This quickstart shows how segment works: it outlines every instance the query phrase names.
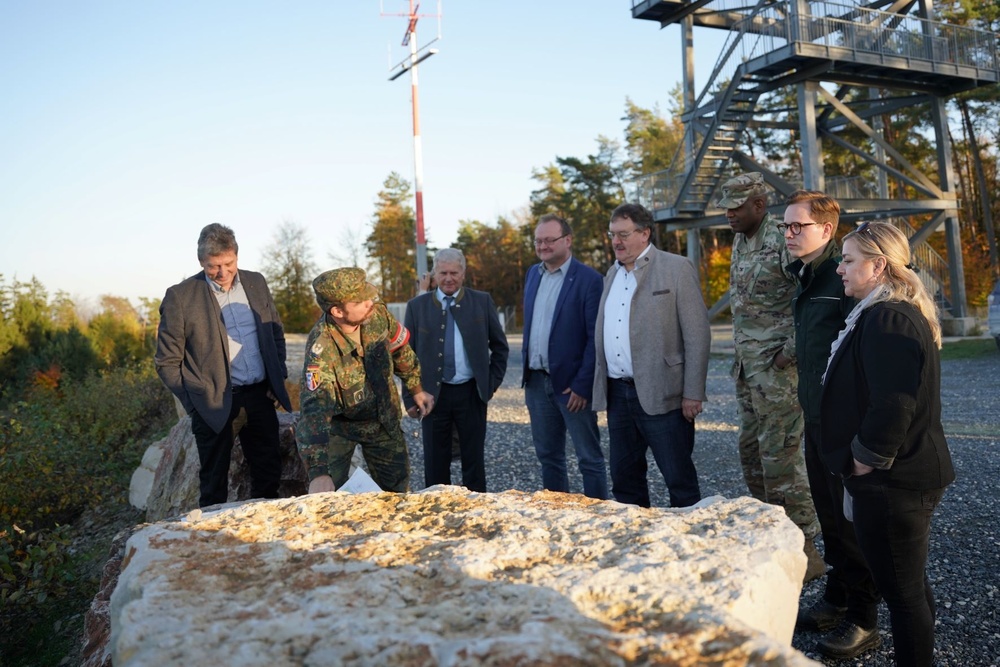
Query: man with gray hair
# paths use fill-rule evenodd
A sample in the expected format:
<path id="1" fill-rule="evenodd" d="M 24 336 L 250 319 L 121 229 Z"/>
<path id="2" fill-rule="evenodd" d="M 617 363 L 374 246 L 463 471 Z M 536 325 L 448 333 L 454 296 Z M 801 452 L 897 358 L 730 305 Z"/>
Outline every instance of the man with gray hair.
<path id="1" fill-rule="evenodd" d="M 509 347 L 492 298 L 488 293 L 464 288 L 466 261 L 460 249 L 448 248 L 435 253 L 433 268 L 437 289 L 419 295 L 408 302 L 404 322 L 411 335 L 410 343 L 420 361 L 422 388 L 433 395 L 435 408 L 432 413 L 422 420 L 425 478 L 426 486 L 451 483 L 452 431 L 457 428 L 461 454 L 463 485 L 473 491 L 486 492 L 484 452 L 487 418 L 487 404 L 504 379 Z M 404 403 L 411 418 L 420 415 L 410 392 L 404 390 Z"/>
<path id="2" fill-rule="evenodd" d="M 290 413 L 292 407 L 283 381 L 287 376 L 283 327 L 263 275 L 237 268 L 238 245 L 231 229 L 215 222 L 202 229 L 196 252 L 203 271 L 168 289 L 161 304 L 155 363 L 159 376 L 190 415 L 200 461 L 200 507 L 227 502 L 229 467 L 235 432 L 238 436 L 251 473 L 251 495 L 256 498 L 277 498 L 281 474 L 281 462 L 275 401 Z"/>

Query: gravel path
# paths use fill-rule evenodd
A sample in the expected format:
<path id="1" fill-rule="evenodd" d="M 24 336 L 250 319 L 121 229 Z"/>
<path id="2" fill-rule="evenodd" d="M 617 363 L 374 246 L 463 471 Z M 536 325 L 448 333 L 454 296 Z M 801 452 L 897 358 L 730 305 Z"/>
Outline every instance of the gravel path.
<path id="1" fill-rule="evenodd" d="M 995 498 L 1000 491 L 1000 354 L 983 359 L 947 361 L 942 364 L 942 392 L 944 425 L 959 477 L 946 493 L 933 521 L 928 573 L 936 594 L 938 612 L 936 632 L 937 663 L 939 667 L 999 667 L 1000 663 L 1000 514 Z M 728 373 L 731 360 L 724 333 L 714 342 L 708 377 L 709 401 L 697 427 L 695 459 L 703 495 L 735 497 L 745 494 L 736 448 L 737 414 L 733 385 Z M 504 383 L 490 404 L 486 448 L 488 488 L 492 491 L 511 489 L 534 491 L 542 488 L 538 464 L 531 443 L 529 422 L 520 387 L 520 336 L 511 337 L 511 363 Z M 852 661 L 823 661 L 814 648 L 818 634 L 797 633 L 792 644 L 810 657 L 830 665 L 893 666 L 888 614 L 883 604 L 879 620 L 883 646 Z M 405 417 L 403 425 L 410 446 L 413 489 L 423 488 L 423 461 L 417 421 Z M 668 506 L 665 484 L 650 457 L 650 488 L 653 505 Z M 582 492 L 582 484 L 570 446 L 570 491 Z M 804 588 L 802 604 L 809 604 L 823 592 L 821 582 L 813 582 Z M 599 418 L 605 452 L 608 444 L 604 413 Z M 460 482 L 460 467 L 453 463 L 453 481 Z"/>

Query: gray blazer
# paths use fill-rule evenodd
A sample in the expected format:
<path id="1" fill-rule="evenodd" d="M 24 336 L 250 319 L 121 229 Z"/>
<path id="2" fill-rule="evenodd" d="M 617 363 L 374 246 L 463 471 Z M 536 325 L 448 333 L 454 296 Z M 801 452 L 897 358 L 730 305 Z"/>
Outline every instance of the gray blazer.
<path id="1" fill-rule="evenodd" d="M 227 333 L 218 302 L 201 272 L 168 289 L 161 303 L 155 364 L 160 378 L 178 399 L 189 414 L 195 411 L 217 432 L 221 432 L 229 417 L 232 401 Z M 264 277 L 256 272 L 240 270 L 238 274 L 255 317 L 258 341 L 271 391 L 285 409 L 291 413 L 291 404 L 283 382 L 287 375 L 283 328 Z"/>
<path id="2" fill-rule="evenodd" d="M 705 401 L 707 371 L 711 334 L 707 313 L 694 267 L 686 258 L 651 247 L 648 253 L 636 262 L 636 289 L 631 302 L 629 336 L 636 390 L 641 407 L 648 415 L 663 414 L 680 408 L 682 399 Z M 595 336 L 596 368 L 593 401 L 593 410 L 607 410 L 607 366 L 604 344 L 604 325 L 605 303 L 616 273 L 622 269 L 616 261 L 607 272 L 597 318 Z"/>
<path id="3" fill-rule="evenodd" d="M 458 293 L 453 309 L 456 325 L 461 334 L 481 400 L 486 404 L 501 384 L 506 371 L 509 348 L 494 302 L 488 293 L 462 287 Z M 436 290 L 419 295 L 407 303 L 404 324 L 410 333 L 410 344 L 421 362 L 421 378 L 423 389 L 438 398 L 443 370 L 443 331 L 444 315 Z M 404 404 L 408 408 L 413 405 L 412 396 L 404 390 Z"/>

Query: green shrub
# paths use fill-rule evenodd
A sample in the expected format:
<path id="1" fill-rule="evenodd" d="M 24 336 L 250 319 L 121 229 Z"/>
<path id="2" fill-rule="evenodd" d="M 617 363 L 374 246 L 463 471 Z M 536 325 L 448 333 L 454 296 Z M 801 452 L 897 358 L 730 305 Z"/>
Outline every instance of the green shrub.
<path id="1" fill-rule="evenodd" d="M 173 413 L 171 397 L 147 364 L 136 368 L 120 368 L 92 374 L 81 381 L 63 380 L 56 389 L 44 383 L 33 386 L 24 400 L 10 405 L 0 424 L 0 519 L 19 524 L 31 522 L 39 529 L 70 521 L 91 504 L 100 500 L 108 490 L 127 486 L 127 476 L 139 464 L 145 445 L 144 436 L 152 431 L 162 430 Z"/>
<path id="2" fill-rule="evenodd" d="M 94 373 L 81 380 L 63 377 L 58 383 L 36 382 L 22 400 L 10 403 L 0 418 L 0 630 L 9 622 L 11 612 L 30 615 L 33 607 L 62 592 L 72 582 L 72 570 L 68 565 L 68 524 L 88 508 L 94 507 L 110 494 L 127 492 L 131 472 L 138 466 L 148 441 L 166 430 L 175 417 L 172 400 L 148 361 L 140 365 Z"/>
<path id="3" fill-rule="evenodd" d="M 62 596 L 75 579 L 72 572 L 65 567 L 69 557 L 68 550 L 70 529 L 66 526 L 56 526 L 50 529 L 32 532 L 12 524 L 0 525 L 0 608 L 16 606 L 29 609 L 44 602 L 51 596 Z"/>

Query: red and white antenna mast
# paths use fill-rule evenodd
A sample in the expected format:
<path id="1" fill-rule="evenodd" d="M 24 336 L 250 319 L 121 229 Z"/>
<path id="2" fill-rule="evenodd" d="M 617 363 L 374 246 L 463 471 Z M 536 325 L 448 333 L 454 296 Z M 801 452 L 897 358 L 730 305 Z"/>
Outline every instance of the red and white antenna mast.
<path id="1" fill-rule="evenodd" d="M 407 18 L 409 22 L 401 44 L 409 49 L 409 54 L 403 61 L 391 67 L 389 80 L 393 81 L 409 71 L 411 78 L 411 87 L 415 173 L 416 255 L 416 270 L 418 281 L 427 273 L 427 257 L 423 207 L 422 149 L 419 120 L 418 64 L 439 51 L 429 46 L 440 39 L 441 4 L 439 0 L 436 14 L 419 14 L 419 3 L 415 4 L 413 0 L 409 0 L 409 10 L 406 14 L 398 13 L 393 14 L 380 11 L 381 16 L 399 16 Z M 418 49 L 417 44 L 417 21 L 424 17 L 438 18 L 438 36 Z"/>

